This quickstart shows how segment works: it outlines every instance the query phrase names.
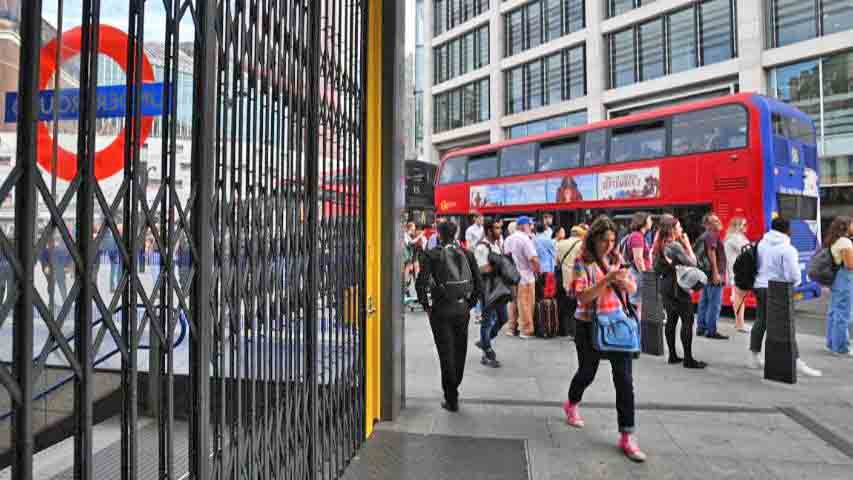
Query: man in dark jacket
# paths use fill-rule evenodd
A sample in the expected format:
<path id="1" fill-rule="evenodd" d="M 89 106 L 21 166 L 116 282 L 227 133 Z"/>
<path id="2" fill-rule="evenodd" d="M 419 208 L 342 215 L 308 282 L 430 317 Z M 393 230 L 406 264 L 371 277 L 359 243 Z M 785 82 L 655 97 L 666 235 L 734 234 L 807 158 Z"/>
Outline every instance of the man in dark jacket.
<path id="1" fill-rule="evenodd" d="M 458 228 L 453 222 L 445 222 L 438 225 L 438 248 L 425 252 L 423 256 L 423 263 L 416 282 L 416 288 L 419 301 L 428 315 L 440 362 L 442 384 L 445 400 L 441 406 L 451 412 L 458 412 L 458 388 L 462 381 L 467 352 L 469 317 L 469 312 L 482 294 L 482 279 L 474 255 L 469 251 L 460 248 L 454 239 Z M 457 249 L 467 260 L 471 275 L 473 291 L 468 298 L 454 300 L 444 297 L 442 288 L 438 286 L 438 280 L 433 274 L 439 270 L 443 250 L 447 248 Z M 431 290 L 431 299 L 426 290 Z"/>

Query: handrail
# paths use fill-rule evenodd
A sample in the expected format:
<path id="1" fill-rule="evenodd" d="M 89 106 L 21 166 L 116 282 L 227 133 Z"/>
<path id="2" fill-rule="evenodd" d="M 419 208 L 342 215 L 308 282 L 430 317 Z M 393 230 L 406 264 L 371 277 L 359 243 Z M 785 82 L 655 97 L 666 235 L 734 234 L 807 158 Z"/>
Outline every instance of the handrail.
<path id="1" fill-rule="evenodd" d="M 46 397 L 74 379 L 74 375 L 70 375 L 48 388 L 34 396 L 32 400 L 37 401 Z M 179 316 L 180 331 L 178 336 L 173 345 L 173 349 L 182 344 L 186 336 L 188 325 L 184 314 L 182 312 Z M 95 361 L 93 367 L 101 364 L 120 352 L 120 348 L 116 348 Z M 10 411 L 0 415 L 0 423 L 13 416 L 14 411 Z M 103 316 L 92 323 L 92 328 L 103 322 Z M 149 350 L 151 345 L 139 345 L 138 350 Z M 47 353 L 50 354 L 56 351 L 60 347 L 56 345 Z M 66 343 L 74 340 L 74 335 L 65 338 Z M 145 308 L 144 304 L 138 303 L 136 308 Z M 123 309 L 121 306 L 112 313 L 117 313 Z M 34 361 L 38 360 L 38 356 L 32 360 Z"/>

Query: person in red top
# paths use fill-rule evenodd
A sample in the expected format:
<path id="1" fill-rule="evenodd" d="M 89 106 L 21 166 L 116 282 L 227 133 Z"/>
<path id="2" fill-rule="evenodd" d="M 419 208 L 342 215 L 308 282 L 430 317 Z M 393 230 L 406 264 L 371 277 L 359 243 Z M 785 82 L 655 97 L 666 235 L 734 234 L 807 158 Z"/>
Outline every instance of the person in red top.
<path id="1" fill-rule="evenodd" d="M 585 390 L 594 381 L 601 359 L 608 359 L 611 365 L 616 396 L 616 406 L 620 436 L 619 447 L 632 461 L 643 462 L 646 458 L 632 435 L 635 427 L 635 412 L 632 370 L 633 355 L 626 352 L 599 352 L 593 348 L 591 314 L 594 304 L 598 313 L 613 312 L 623 307 L 617 294 L 633 294 L 637 288 L 627 269 L 622 267 L 622 259 L 615 247 L 617 228 L 614 222 L 606 216 L 601 216 L 593 222 L 584 241 L 582 252 L 575 264 L 572 287 L 576 295 L 578 304 L 575 315 L 577 321 L 575 341 L 578 360 L 578 369 L 572 380 L 567 400 L 563 405 L 568 424 L 580 429 L 585 425 L 578 408 Z"/>

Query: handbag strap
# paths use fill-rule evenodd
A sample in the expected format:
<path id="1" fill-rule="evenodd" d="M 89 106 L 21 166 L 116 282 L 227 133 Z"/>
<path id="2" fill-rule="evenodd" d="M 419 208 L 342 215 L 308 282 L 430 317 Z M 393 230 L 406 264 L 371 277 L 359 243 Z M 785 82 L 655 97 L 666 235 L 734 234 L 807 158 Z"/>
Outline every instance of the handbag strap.
<path id="1" fill-rule="evenodd" d="M 583 241 L 579 240 L 575 242 L 575 243 L 566 254 L 564 254 L 562 258 L 559 263 L 560 263 L 561 270 L 564 266 L 564 263 L 566 259 L 582 242 Z"/>
<path id="2" fill-rule="evenodd" d="M 617 285 L 611 284 L 610 286 L 613 290 L 623 309 L 633 317 L 636 319 L 637 317 L 636 313 L 631 304 L 627 301 L 627 292 L 623 292 Z M 603 273 L 608 271 L 604 266 L 600 259 L 596 258 L 596 263 Z M 621 298 L 623 293 L 626 297 L 625 299 Z M 594 303 L 597 308 L 597 298 Z"/>

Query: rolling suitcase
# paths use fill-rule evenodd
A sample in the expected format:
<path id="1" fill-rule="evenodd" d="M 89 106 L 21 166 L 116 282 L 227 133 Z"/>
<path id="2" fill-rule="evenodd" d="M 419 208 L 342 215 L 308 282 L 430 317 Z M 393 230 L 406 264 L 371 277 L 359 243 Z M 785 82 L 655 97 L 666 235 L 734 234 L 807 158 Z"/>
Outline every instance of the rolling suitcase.
<path id="1" fill-rule="evenodd" d="M 559 318 L 557 304 L 554 299 L 548 298 L 537 302 L 534 315 L 535 331 L 537 337 L 544 338 L 551 338 L 557 336 L 559 332 Z"/>

